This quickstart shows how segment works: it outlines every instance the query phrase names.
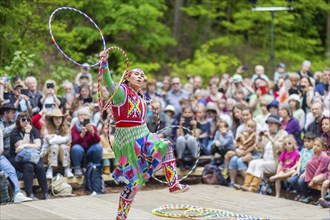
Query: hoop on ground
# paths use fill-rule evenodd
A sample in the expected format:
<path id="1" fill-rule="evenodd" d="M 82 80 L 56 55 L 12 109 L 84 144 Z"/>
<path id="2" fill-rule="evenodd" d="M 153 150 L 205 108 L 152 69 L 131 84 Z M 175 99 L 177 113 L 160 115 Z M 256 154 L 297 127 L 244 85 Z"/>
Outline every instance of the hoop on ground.
<path id="1" fill-rule="evenodd" d="M 180 182 L 186 178 L 193 172 L 194 172 L 195 168 L 196 168 L 199 161 L 200 155 L 200 145 L 197 141 L 198 145 L 198 151 L 197 158 L 195 162 L 195 163 L 190 170 L 186 175 L 179 179 L 179 183 Z M 189 129 L 185 127 L 177 125 L 173 125 L 171 126 L 165 127 L 162 129 L 156 132 L 157 135 L 159 133 L 166 129 L 171 128 L 181 128 L 187 131 L 192 135 L 194 136 L 194 132 L 193 132 Z M 155 175 L 155 173 L 153 173 L 152 177 L 157 181 L 161 183 L 168 184 L 168 183 L 169 182 L 158 179 Z"/>
<path id="2" fill-rule="evenodd" d="M 86 14 L 83 12 L 77 9 L 69 7 L 61 7 L 53 11 L 49 19 L 48 25 L 50 33 L 50 35 L 54 44 L 59 51 L 61 52 L 64 57 L 72 62 L 77 65 L 81 67 L 84 65 L 76 61 L 71 58 L 66 54 L 64 52 L 59 46 L 56 41 L 53 34 L 52 27 L 52 21 L 53 17 L 58 11 L 65 10 L 70 10 L 78 13 L 82 15 L 88 19 L 94 26 L 98 31 L 101 36 L 104 49 L 105 51 L 106 47 L 106 44 L 102 32 L 95 22 Z M 93 67 L 99 64 L 100 62 L 99 60 L 97 63 L 90 65 L 89 66 L 89 67 Z"/>

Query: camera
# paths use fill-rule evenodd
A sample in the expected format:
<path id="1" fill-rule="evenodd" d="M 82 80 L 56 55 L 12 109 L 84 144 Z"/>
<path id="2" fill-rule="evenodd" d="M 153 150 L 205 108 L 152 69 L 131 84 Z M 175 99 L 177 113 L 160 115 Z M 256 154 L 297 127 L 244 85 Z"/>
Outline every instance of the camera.
<path id="1" fill-rule="evenodd" d="M 46 86 L 47 89 L 54 88 L 54 84 L 52 83 L 47 83 Z"/>
<path id="2" fill-rule="evenodd" d="M 54 104 L 47 104 L 49 103 L 45 104 L 45 108 L 49 109 L 52 108 L 53 108 Z"/>

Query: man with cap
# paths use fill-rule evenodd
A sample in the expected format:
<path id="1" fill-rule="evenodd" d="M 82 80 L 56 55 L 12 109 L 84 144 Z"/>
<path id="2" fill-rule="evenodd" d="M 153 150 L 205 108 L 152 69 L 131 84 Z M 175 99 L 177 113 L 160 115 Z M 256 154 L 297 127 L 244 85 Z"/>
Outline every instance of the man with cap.
<path id="1" fill-rule="evenodd" d="M 277 65 L 276 70 L 274 73 L 274 84 L 277 84 L 279 78 L 282 78 L 287 79 L 287 75 L 285 71 L 285 66 L 286 68 L 285 64 L 281 63 Z"/>
<path id="2" fill-rule="evenodd" d="M 15 95 L 10 98 L 10 103 L 12 103 L 14 105 L 18 112 L 29 112 L 31 115 L 32 111 L 32 108 L 30 103 L 29 98 L 28 96 L 21 93 L 21 89 L 24 87 L 22 85 L 17 83 L 13 87 L 13 95 Z"/>
<path id="3" fill-rule="evenodd" d="M 0 116 L 1 114 L 0 123 L 0 170 L 1 170 L 9 177 L 12 182 L 14 186 L 14 203 L 19 203 L 23 202 L 32 201 L 32 199 L 25 196 L 21 191 L 19 186 L 18 179 L 15 168 L 12 165 L 8 159 L 4 156 L 4 152 L 8 157 L 9 155 L 10 139 L 9 135 L 12 130 L 14 129 L 15 125 L 13 122 L 14 117 L 15 119 L 15 114 L 16 110 L 12 104 L 10 103 L 5 103 L 4 105 L 0 107 Z M 8 126 L 7 122 L 12 125 Z"/>

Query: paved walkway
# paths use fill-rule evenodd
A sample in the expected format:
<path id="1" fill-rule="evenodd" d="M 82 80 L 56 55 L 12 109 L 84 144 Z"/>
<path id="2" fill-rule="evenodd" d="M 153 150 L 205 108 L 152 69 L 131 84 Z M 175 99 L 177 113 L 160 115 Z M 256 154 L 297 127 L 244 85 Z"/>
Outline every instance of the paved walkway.
<path id="1" fill-rule="evenodd" d="M 155 216 L 149 212 L 153 209 L 166 204 L 187 204 L 205 207 L 221 209 L 237 213 L 262 217 L 267 217 L 273 219 L 330 219 L 330 209 L 322 209 L 324 208 L 283 199 L 277 199 L 271 196 L 267 196 L 246 192 L 239 191 L 225 187 L 208 185 L 193 185 L 190 191 L 183 194 L 170 194 L 167 189 L 156 190 L 139 192 L 136 197 L 136 202 L 134 203 L 128 219 L 155 219 L 167 219 Z M 105 194 L 107 195 L 74 197 L 68 198 L 53 199 L 46 201 L 40 201 L 0 206 L 0 220 L 9 219 L 68 219 L 115 219 L 117 207 L 118 194 Z"/>

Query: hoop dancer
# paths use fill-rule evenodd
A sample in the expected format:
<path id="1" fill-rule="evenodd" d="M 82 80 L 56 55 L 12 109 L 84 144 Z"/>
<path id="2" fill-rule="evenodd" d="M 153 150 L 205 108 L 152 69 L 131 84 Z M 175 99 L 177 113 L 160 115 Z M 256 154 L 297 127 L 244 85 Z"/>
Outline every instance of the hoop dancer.
<path id="1" fill-rule="evenodd" d="M 112 101 L 112 110 L 116 126 L 115 131 L 115 139 L 113 147 L 116 159 L 118 160 L 118 166 L 114 171 L 112 175 L 114 179 L 117 183 L 122 182 L 128 185 L 120 195 L 118 211 L 116 220 L 126 219 L 134 198 L 138 191 L 148 180 L 154 172 L 162 168 L 164 169 L 164 173 L 171 193 L 185 192 L 190 189 L 188 185 L 180 184 L 177 176 L 175 159 L 171 142 L 166 139 L 159 138 L 156 134 L 150 133 L 145 123 L 146 109 L 146 101 L 142 91 L 142 87 L 145 75 L 142 69 L 135 68 L 126 72 L 123 83 L 114 95 Z M 108 68 L 108 52 L 103 50 L 100 54 L 102 65 L 104 72 L 103 76 L 106 84 L 109 88 L 110 95 L 112 95 L 116 87 L 113 82 Z"/>

